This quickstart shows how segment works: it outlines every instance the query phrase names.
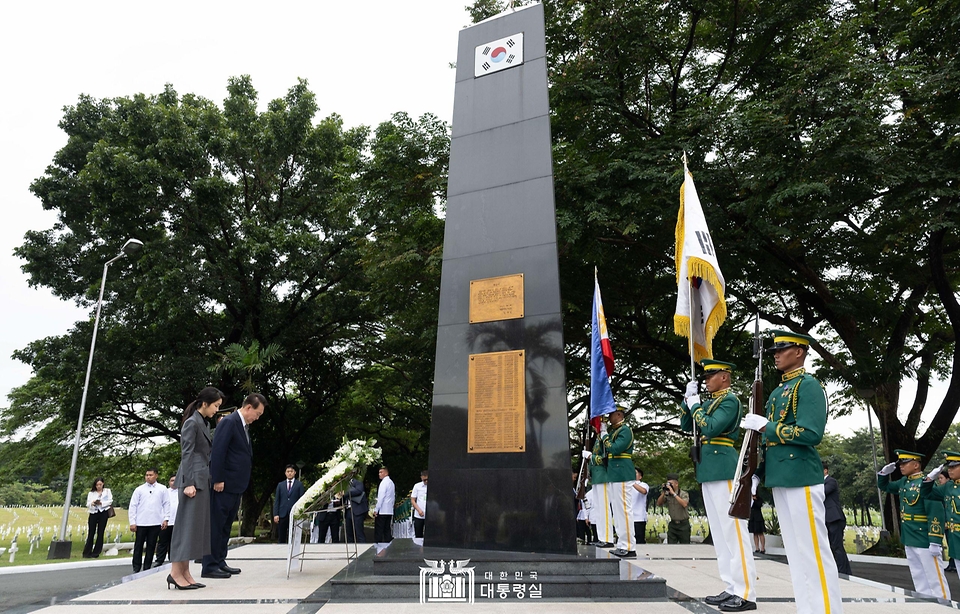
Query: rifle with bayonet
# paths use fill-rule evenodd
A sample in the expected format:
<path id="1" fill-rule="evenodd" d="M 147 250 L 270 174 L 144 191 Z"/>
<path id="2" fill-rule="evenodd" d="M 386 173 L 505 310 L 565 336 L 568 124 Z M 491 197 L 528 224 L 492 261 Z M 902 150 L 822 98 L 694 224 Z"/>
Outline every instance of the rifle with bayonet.
<path id="1" fill-rule="evenodd" d="M 758 461 L 758 444 L 761 433 L 746 428 L 734 478 L 734 488 L 731 494 L 728 515 L 735 518 L 748 519 L 752 503 L 752 486 L 753 476 L 756 470 Z M 749 402 L 749 412 L 765 416 L 762 376 L 762 361 L 763 349 L 759 329 L 759 314 L 755 322 L 754 347 L 753 355 L 757 362 L 755 377 Z"/>

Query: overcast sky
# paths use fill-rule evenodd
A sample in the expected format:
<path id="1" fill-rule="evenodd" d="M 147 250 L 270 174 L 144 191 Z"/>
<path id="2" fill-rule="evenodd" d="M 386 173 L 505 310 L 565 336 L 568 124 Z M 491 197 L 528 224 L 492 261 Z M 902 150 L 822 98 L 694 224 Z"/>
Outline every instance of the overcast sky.
<path id="1" fill-rule="evenodd" d="M 36 339 L 65 333 L 80 319 L 92 317 L 90 312 L 54 298 L 46 289 L 31 289 L 12 252 L 29 229 L 49 229 L 56 220 L 27 189 L 67 140 L 58 127 L 64 105 L 74 104 L 81 93 L 99 98 L 159 93 L 168 82 L 181 94 L 191 92 L 222 104 L 228 77 L 250 73 L 263 105 L 272 98 L 282 97 L 298 78 L 305 78 L 318 99 L 320 117 L 337 112 L 348 127 L 362 124 L 374 126 L 401 110 L 415 117 L 430 112 L 447 122 L 451 121 L 457 39 L 459 30 L 468 24 L 467 0 L 371 0 L 352 2 L 317 0 L 310 2 L 193 1 L 141 2 L 119 1 L 82 2 L 58 0 L 2 4 L 0 17 L 5 27 L 0 42 L 3 64 L 3 93 L 0 97 L 0 201 L 2 205 L 0 222 L 0 323 L 0 406 L 7 405 L 6 394 L 29 379 L 31 369 L 10 357 L 13 351 Z M 832 421 L 827 430 L 843 433 L 866 424 L 865 411 L 848 418 Z M 943 397 L 934 390 L 930 405 Z"/>

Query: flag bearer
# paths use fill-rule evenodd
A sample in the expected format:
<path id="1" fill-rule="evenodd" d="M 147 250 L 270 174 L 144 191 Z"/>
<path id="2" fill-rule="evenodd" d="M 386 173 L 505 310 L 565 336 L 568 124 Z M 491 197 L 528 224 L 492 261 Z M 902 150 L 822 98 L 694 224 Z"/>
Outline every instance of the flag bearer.
<path id="1" fill-rule="evenodd" d="M 611 552 L 620 558 L 636 558 L 636 536 L 634 531 L 632 507 L 633 498 L 632 494 L 636 473 L 632 458 L 633 446 L 633 432 L 625 422 L 625 411 L 619 407 L 609 415 L 610 423 L 609 432 L 601 438 L 607 460 L 606 477 L 615 530 L 617 535 L 616 549 Z"/>
<path id="2" fill-rule="evenodd" d="M 829 543 L 825 522 L 824 492 L 822 464 L 816 447 L 822 439 L 827 417 L 827 399 L 822 383 L 805 372 L 804 365 L 812 337 L 788 331 L 774 330 L 774 344 L 768 351 L 773 352 L 776 367 L 782 374 L 780 383 L 768 397 L 766 417 L 750 413 L 743 418 L 742 427 L 759 431 L 763 434 L 763 460 L 758 468 L 755 483 L 762 477 L 765 485 L 772 490 L 791 576 L 798 614 L 841 614 L 842 606 L 838 572 Z"/>
<path id="3" fill-rule="evenodd" d="M 949 600 L 950 590 L 941 565 L 943 533 L 943 504 L 939 501 L 921 497 L 921 487 L 924 477 L 921 471 L 922 454 L 915 452 L 897 449 L 897 460 L 884 466 L 878 473 L 877 481 L 879 490 L 899 495 L 901 522 L 901 540 L 904 546 L 916 592 Z M 898 465 L 902 476 L 899 480 L 891 481 L 890 476 Z"/>
<path id="4" fill-rule="evenodd" d="M 730 387 L 734 364 L 710 359 L 700 361 L 704 370 L 703 381 L 707 391 L 705 402 L 701 402 L 695 381 L 689 383 L 685 403 L 681 404 L 681 429 L 689 433 L 695 420 L 702 437 L 701 462 L 696 465 L 696 476 L 701 488 L 724 591 L 703 599 L 707 604 L 717 606 L 724 611 L 744 611 L 756 609 L 755 580 L 757 576 L 746 521 L 729 516 L 728 511 L 739 454 L 735 445 L 743 412 L 741 403 Z"/>

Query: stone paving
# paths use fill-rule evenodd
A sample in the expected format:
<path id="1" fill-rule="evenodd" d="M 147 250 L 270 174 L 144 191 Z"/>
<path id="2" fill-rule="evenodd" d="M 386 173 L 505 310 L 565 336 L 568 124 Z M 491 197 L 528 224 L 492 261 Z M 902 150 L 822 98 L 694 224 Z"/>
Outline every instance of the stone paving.
<path id="1" fill-rule="evenodd" d="M 639 612 L 650 614 L 713 613 L 719 610 L 701 603 L 701 597 L 721 591 L 713 550 L 711 546 L 646 544 L 641 546 L 637 561 L 621 561 L 621 577 L 626 578 L 651 573 L 666 579 L 670 597 L 667 601 L 621 602 L 560 602 L 521 600 L 476 600 L 475 604 L 361 603 L 333 603 L 326 600 L 323 585 L 346 565 L 343 545 L 311 545 L 310 556 L 319 560 L 304 560 L 302 572 L 296 563 L 288 578 L 286 568 L 286 546 L 254 544 L 231 549 L 229 563 L 242 568 L 242 573 L 227 580 L 206 579 L 207 588 L 191 591 L 168 590 L 165 581 L 169 566 L 125 577 L 122 582 L 36 611 L 51 614 L 110 612 L 209 614 L 223 612 L 279 614 L 303 614 L 321 611 L 325 614 L 421 614 L 425 611 L 461 611 L 476 614 L 500 613 L 565 614 L 621 614 Z M 904 590 L 863 579 L 853 578 L 840 580 L 846 614 L 927 614 L 957 609 L 957 604 L 919 598 Z M 767 558 L 757 560 L 758 611 L 770 614 L 793 614 L 796 610 L 787 564 Z M 200 580 L 199 565 L 194 565 L 194 574 Z M 608 556 L 604 551 L 598 551 L 598 556 Z"/>

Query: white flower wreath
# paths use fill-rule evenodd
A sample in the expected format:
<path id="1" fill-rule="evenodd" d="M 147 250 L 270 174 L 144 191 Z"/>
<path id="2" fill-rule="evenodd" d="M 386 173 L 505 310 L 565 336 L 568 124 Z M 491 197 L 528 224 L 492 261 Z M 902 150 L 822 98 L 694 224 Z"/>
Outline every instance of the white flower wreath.
<path id="1" fill-rule="evenodd" d="M 376 446 L 376 439 L 364 440 L 359 439 L 349 440 L 344 437 L 343 442 L 331 459 L 321 465 L 327 470 L 320 479 L 316 481 L 294 505 L 291 511 L 292 515 L 295 519 L 301 520 L 306 517 L 304 510 L 308 509 L 318 498 L 340 480 L 355 470 L 361 469 L 382 458 L 382 450 Z"/>

